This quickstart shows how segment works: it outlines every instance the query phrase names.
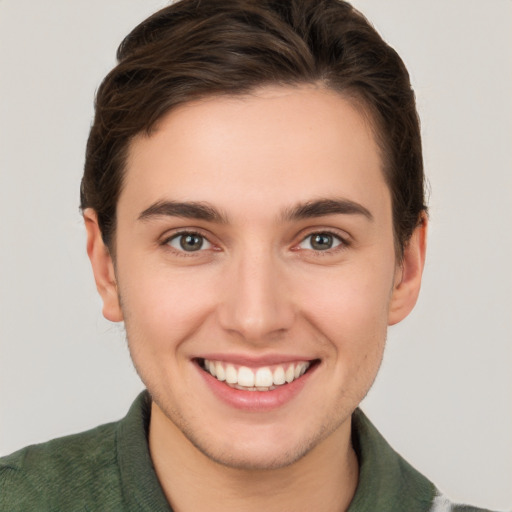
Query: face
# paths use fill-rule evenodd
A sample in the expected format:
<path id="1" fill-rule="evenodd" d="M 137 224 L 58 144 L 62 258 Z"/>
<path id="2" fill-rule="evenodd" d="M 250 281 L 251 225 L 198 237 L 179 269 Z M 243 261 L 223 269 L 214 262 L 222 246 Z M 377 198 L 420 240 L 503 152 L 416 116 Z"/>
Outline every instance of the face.
<path id="1" fill-rule="evenodd" d="M 94 252 L 101 239 L 89 228 L 89 251 L 104 304 L 104 314 L 112 320 L 124 320 L 132 359 L 151 395 L 170 435 L 184 435 L 203 455 L 228 466 L 246 468 L 275 468 L 293 463 L 349 428 L 349 417 L 370 388 L 381 362 L 388 324 L 397 322 L 411 310 L 419 287 L 422 248 L 409 250 L 400 266 L 395 258 L 390 194 L 383 177 L 381 157 L 366 117 L 339 94 L 318 87 L 266 88 L 247 96 L 213 98 L 181 106 L 162 119 L 152 136 L 139 136 L 130 147 L 124 186 L 119 199 L 117 217 L 115 275 L 106 255 L 95 259 Z"/>

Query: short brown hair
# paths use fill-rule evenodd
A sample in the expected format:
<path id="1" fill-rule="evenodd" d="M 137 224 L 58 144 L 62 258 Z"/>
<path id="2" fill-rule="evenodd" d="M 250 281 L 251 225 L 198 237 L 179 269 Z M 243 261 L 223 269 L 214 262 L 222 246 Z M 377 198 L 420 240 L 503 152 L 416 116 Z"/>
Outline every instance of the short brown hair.
<path id="1" fill-rule="evenodd" d="M 345 1 L 335 0 L 181 0 L 159 11 L 141 23 L 123 41 L 117 51 L 118 64 L 104 79 L 96 95 L 95 116 L 87 144 L 85 167 L 81 187 L 81 209 L 91 207 L 97 212 L 99 225 L 106 245 L 112 250 L 116 223 L 116 206 L 122 187 L 126 156 L 131 140 L 142 131 L 150 134 L 156 122 L 177 105 L 207 96 L 245 94 L 256 88 L 270 84 L 291 85 L 318 83 L 342 94 L 362 106 L 370 118 L 382 153 L 384 175 L 391 193 L 396 247 L 399 256 L 426 209 L 420 130 L 414 95 L 406 68 L 399 56 L 380 36 L 363 15 Z"/>

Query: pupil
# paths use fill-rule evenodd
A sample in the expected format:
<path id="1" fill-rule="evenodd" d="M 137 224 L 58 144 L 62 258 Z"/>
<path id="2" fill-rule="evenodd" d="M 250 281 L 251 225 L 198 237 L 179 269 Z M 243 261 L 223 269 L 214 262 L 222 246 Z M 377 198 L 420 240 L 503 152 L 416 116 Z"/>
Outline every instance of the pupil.
<path id="1" fill-rule="evenodd" d="M 331 248 L 332 244 L 332 236 L 328 234 L 318 234 L 313 236 L 312 243 L 312 247 L 317 250 L 325 250 Z"/>
<path id="2" fill-rule="evenodd" d="M 195 251 L 200 250 L 203 244 L 203 240 L 201 236 L 192 234 L 188 234 L 190 235 L 185 235 L 181 237 L 180 244 L 183 249 L 187 251 Z"/>

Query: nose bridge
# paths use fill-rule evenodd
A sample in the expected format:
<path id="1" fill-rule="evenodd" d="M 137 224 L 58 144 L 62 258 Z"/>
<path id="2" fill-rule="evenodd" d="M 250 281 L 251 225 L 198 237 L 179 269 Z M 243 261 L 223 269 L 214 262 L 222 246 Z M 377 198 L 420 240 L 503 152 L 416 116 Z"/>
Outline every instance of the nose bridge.
<path id="1" fill-rule="evenodd" d="M 248 341 L 259 342 L 288 330 L 293 322 L 294 310 L 283 270 L 282 263 L 279 258 L 268 246 L 256 248 L 252 246 L 240 251 L 231 263 L 231 267 L 228 278 L 225 283 L 222 303 L 220 307 L 220 320 L 223 328 L 232 332 L 236 332 Z"/>

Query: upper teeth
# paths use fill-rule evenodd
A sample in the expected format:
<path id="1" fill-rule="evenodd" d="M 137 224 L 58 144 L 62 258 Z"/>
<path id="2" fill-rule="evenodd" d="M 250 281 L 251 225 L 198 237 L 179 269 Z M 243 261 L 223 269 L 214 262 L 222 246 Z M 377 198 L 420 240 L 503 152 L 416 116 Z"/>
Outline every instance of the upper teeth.
<path id="1" fill-rule="evenodd" d="M 304 374 L 310 364 L 309 362 L 298 362 L 285 365 L 266 366 L 257 368 L 250 368 L 246 366 L 241 366 L 237 367 L 232 364 L 205 359 L 204 362 L 204 367 L 209 373 L 220 381 L 224 381 L 229 384 L 236 387 L 241 386 L 245 388 L 254 388 L 254 390 L 267 390 L 286 383 L 290 383 Z"/>

